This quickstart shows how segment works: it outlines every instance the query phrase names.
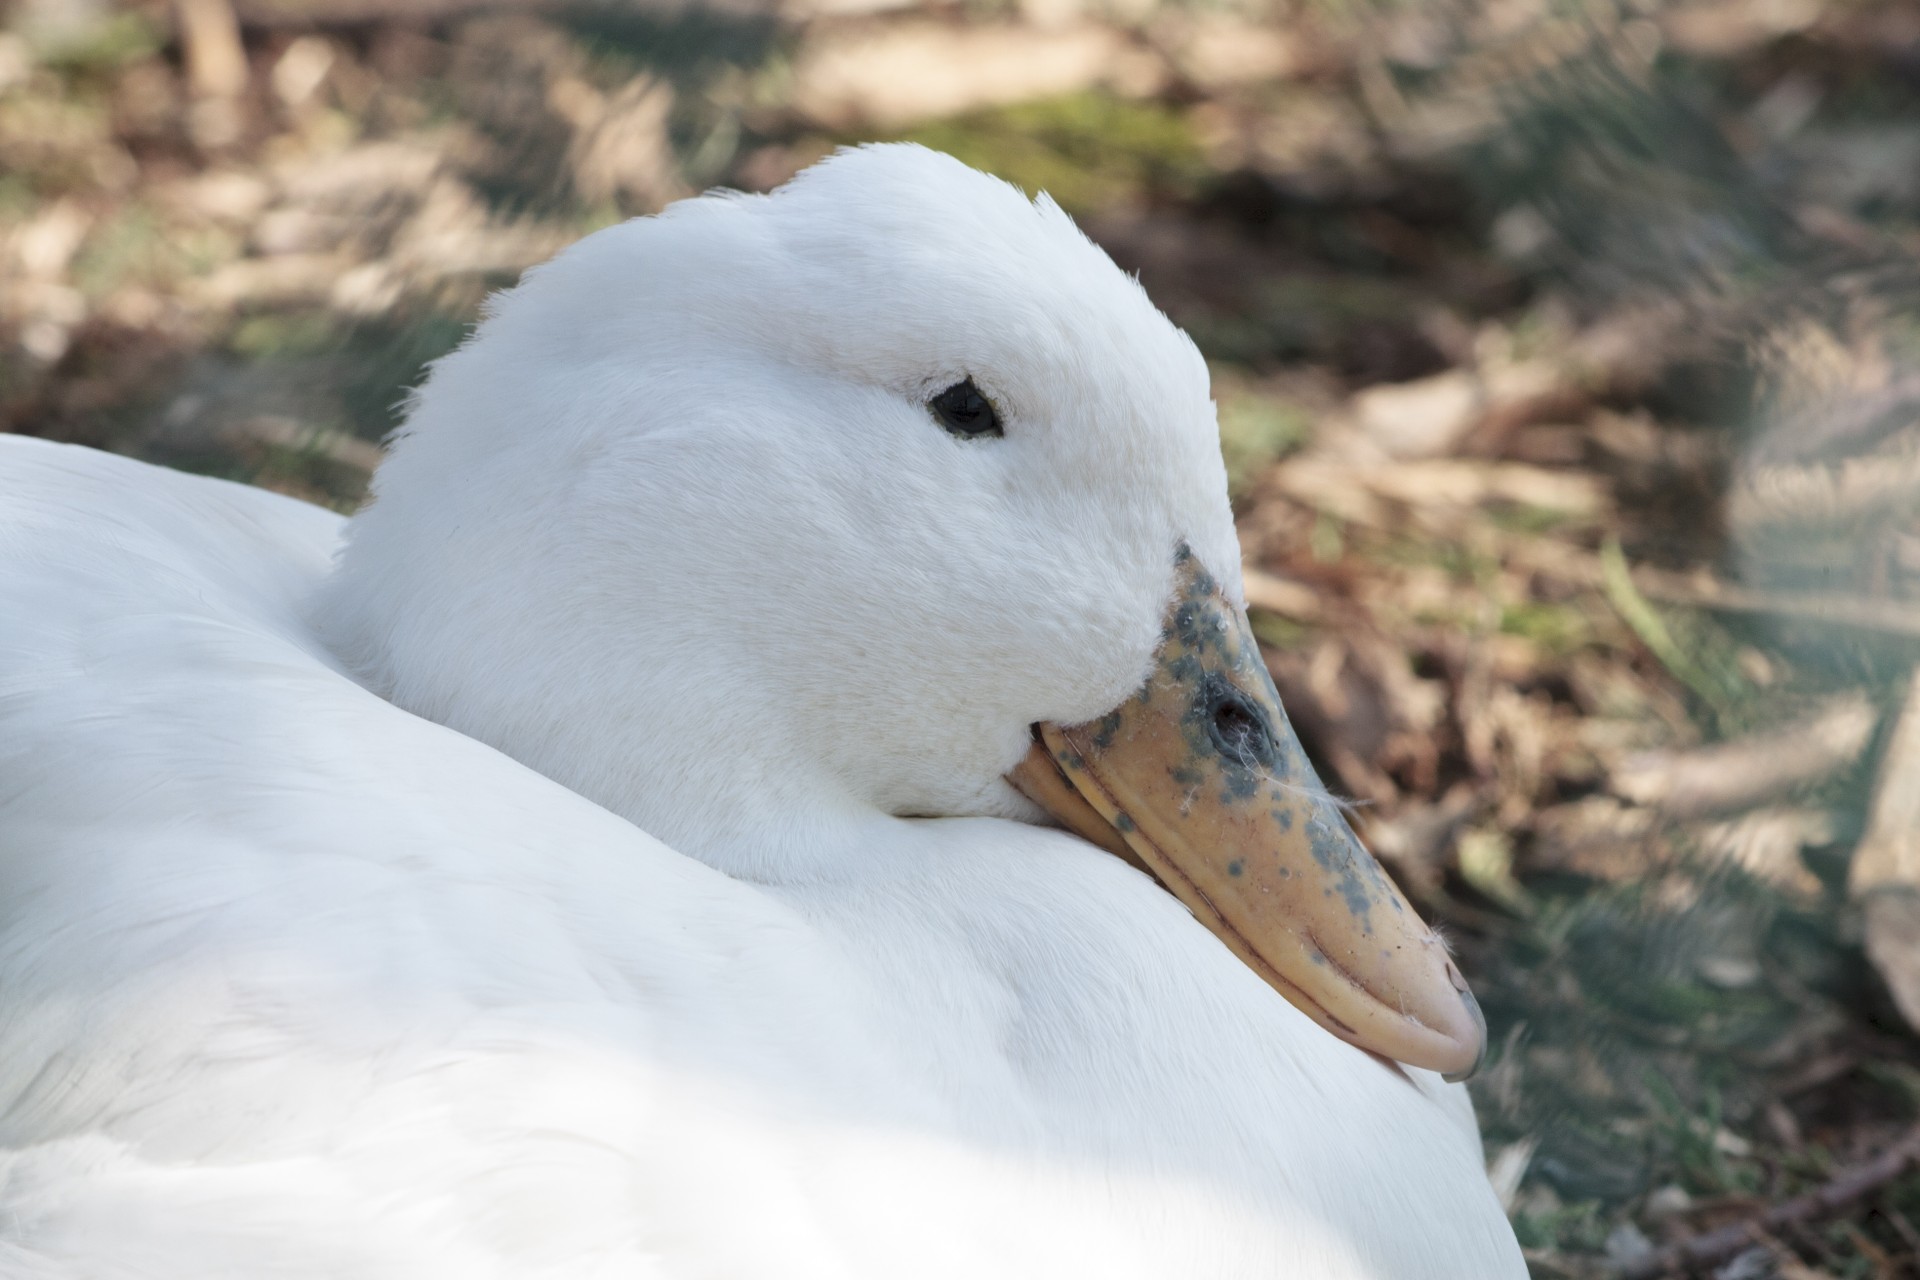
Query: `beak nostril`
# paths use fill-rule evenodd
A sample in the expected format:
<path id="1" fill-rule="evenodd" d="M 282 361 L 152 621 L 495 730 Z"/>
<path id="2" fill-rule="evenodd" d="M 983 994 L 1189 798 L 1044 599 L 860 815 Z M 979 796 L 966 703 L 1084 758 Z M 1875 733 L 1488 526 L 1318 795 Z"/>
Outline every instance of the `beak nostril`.
<path id="1" fill-rule="evenodd" d="M 1216 730 L 1229 739 L 1247 738 L 1257 731 L 1257 724 L 1245 709 L 1234 703 L 1223 704 L 1215 710 L 1214 719 Z"/>
<path id="2" fill-rule="evenodd" d="M 1264 762 L 1271 756 L 1271 738 L 1263 721 L 1257 713 L 1236 698 L 1228 697 L 1218 701 L 1211 712 L 1210 733 L 1215 745 L 1224 756 L 1247 762 Z"/>

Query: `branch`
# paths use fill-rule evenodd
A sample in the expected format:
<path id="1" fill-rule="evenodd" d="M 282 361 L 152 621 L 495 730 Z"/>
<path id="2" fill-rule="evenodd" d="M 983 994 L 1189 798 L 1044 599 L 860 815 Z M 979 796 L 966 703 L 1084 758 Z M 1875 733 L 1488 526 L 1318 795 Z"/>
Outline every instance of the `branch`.
<path id="1" fill-rule="evenodd" d="M 1909 1025 L 1920 1029 L 1920 668 L 1915 668 L 1905 701 L 1884 749 L 1866 831 L 1855 850 L 1848 883 L 1850 895 L 1863 909 L 1866 951 Z"/>
<path id="2" fill-rule="evenodd" d="M 1653 1280 L 1666 1275 L 1697 1270 L 1721 1263 L 1786 1227 L 1804 1225 L 1831 1216 L 1920 1163 L 1920 1126 L 1916 1126 L 1884 1153 L 1842 1173 L 1815 1190 L 1793 1198 L 1747 1220 L 1678 1241 L 1621 1269 L 1621 1280 Z"/>

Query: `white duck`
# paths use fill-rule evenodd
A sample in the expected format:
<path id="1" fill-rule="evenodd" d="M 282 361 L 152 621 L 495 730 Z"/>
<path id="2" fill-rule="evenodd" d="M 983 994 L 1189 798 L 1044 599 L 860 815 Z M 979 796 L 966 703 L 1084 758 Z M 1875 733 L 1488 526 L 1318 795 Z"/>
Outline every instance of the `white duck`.
<path id="1" fill-rule="evenodd" d="M 1450 964 L 1319 792 L 1246 638 L 1234 541 L 1204 366 L 1192 347 L 1057 209 L 923 149 L 881 146 L 836 156 L 770 197 L 705 196 L 589 237 L 496 301 L 472 342 L 433 368 L 362 513 L 348 521 L 270 494 L 30 439 L 0 444 L 0 1277 L 56 1277 L 1262 1277 L 1487 1280 L 1525 1270 L 1485 1176 L 1467 1097 L 1424 1067 L 1470 1068 L 1484 1034 Z M 1044 807 L 1092 840 L 1144 861 L 1193 908 L 1094 844 L 1045 825 Z"/>

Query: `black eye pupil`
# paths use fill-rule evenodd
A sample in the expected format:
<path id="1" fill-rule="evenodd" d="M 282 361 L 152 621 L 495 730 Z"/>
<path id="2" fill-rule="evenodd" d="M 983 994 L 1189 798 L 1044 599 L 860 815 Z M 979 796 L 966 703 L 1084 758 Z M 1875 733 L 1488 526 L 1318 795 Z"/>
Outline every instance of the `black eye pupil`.
<path id="1" fill-rule="evenodd" d="M 944 389 L 931 400 L 930 408 L 943 427 L 952 434 L 963 437 L 1000 436 L 1003 432 L 995 409 L 969 378 Z"/>

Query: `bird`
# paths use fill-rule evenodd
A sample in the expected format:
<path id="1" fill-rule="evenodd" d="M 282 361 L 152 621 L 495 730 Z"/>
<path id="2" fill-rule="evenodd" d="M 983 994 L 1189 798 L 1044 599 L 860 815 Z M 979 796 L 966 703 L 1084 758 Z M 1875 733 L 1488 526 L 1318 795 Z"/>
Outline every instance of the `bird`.
<path id="1" fill-rule="evenodd" d="M 590 234 L 489 301 L 474 332 L 413 391 L 365 506 L 349 518 L 259 489 L 37 438 L 0 437 L 0 1256 L 7 1280 L 83 1277 L 840 1277 L 1298 1277 L 1304 1280 L 1500 1280 L 1526 1268 L 1489 1180 L 1462 1075 L 1479 1061 L 1486 1029 L 1451 957 L 1356 838 L 1303 754 L 1251 637 L 1206 365 L 1196 348 L 1056 205 L 917 145 L 843 149 L 768 194 L 710 193 Z"/>

